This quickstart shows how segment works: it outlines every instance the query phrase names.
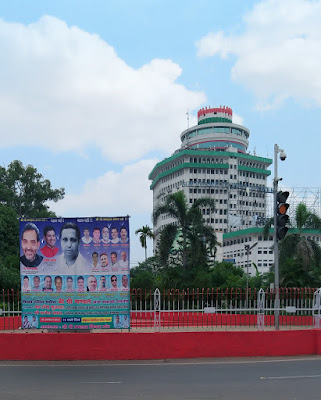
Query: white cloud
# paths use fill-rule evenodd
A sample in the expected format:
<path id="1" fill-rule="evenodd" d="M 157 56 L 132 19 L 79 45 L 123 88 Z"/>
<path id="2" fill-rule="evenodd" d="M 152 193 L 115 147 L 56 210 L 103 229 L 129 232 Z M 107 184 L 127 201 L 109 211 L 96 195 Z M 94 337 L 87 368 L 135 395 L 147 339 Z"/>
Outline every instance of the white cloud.
<path id="1" fill-rule="evenodd" d="M 84 153 L 89 146 L 99 146 L 103 154 L 111 160 L 122 163 L 136 160 L 151 151 L 158 150 L 167 152 L 173 150 L 173 140 L 177 140 L 176 147 L 180 146 L 178 133 L 186 122 L 186 110 L 199 108 L 206 99 L 203 93 L 189 90 L 175 82 L 182 72 L 180 67 L 171 60 L 155 59 L 138 69 L 132 68 L 119 58 L 112 47 L 95 34 L 90 34 L 76 27 L 69 27 L 61 20 L 45 15 L 36 23 L 27 25 L 8 23 L 0 19 L 0 52 L 1 56 L 0 71 L 0 122 L 2 131 L 6 133 L 2 138 L 0 146 L 36 145 L 56 151 L 68 151 L 73 150 Z"/>
<path id="2" fill-rule="evenodd" d="M 234 112 L 233 111 L 232 119 L 233 123 L 240 125 L 243 125 L 243 117 L 242 117 Z"/>
<path id="3" fill-rule="evenodd" d="M 201 39 L 197 44 L 199 56 L 212 56 L 219 55 L 222 59 L 231 54 L 237 57 L 230 74 L 234 80 L 241 83 L 251 90 L 258 98 L 258 107 L 263 109 L 279 105 L 285 100 L 290 97 L 299 99 L 305 102 L 311 102 L 321 106 L 321 77 L 320 73 L 321 55 L 321 27 L 320 23 L 321 15 L 321 1 L 293 0 L 266 0 L 256 5 L 249 13 L 244 16 L 245 32 L 239 35 L 226 35 L 222 32 L 210 33 Z"/>
<path id="4" fill-rule="evenodd" d="M 139 241 L 139 237 L 134 234 L 136 230 L 146 224 L 152 227 L 151 217 L 153 206 L 153 197 L 152 192 L 149 187 L 151 183 L 148 179 L 148 175 L 159 160 L 153 159 L 148 159 L 124 166 L 121 172 L 110 171 L 101 176 L 96 179 L 87 180 L 84 184 L 79 193 L 67 193 L 64 199 L 56 203 L 50 202 L 49 206 L 57 215 L 65 217 L 108 216 L 119 216 L 130 215 L 131 255 L 131 263 L 136 263 L 144 260 L 144 252 Z M 148 240 L 148 256 L 152 256 L 152 241 Z"/>
<path id="5" fill-rule="evenodd" d="M 50 208 L 57 213 L 57 215 L 69 217 L 84 216 L 119 216 L 126 215 L 143 214 L 147 212 L 151 215 L 152 205 L 152 192 L 149 187 L 152 182 L 148 180 L 148 176 L 154 167 L 158 160 L 153 159 L 143 160 L 133 164 L 124 166 L 120 172 L 109 171 L 96 179 L 87 180 L 79 193 L 67 193 L 64 199 L 56 203 L 51 203 Z"/>

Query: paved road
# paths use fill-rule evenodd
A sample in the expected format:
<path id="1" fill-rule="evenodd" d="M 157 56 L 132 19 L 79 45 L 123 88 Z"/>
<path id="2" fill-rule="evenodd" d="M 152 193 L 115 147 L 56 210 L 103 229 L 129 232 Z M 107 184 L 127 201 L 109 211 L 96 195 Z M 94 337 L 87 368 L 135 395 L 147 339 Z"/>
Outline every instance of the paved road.
<path id="1" fill-rule="evenodd" d="M 64 400 L 75 399 L 79 400 L 122 399 L 212 399 L 242 399 L 278 400 L 297 399 L 312 400 L 321 398 L 321 357 L 300 357 L 277 359 L 268 358 L 254 359 L 212 359 L 133 362 L 94 362 L 90 361 L 78 362 L 0 362 L 0 400 L 34 400 L 53 399 Z"/>

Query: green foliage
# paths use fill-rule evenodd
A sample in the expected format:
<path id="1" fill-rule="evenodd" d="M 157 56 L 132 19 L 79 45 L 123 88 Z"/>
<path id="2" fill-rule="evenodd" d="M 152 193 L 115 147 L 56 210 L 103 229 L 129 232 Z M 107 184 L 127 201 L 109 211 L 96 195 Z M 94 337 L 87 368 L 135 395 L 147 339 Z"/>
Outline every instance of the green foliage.
<path id="1" fill-rule="evenodd" d="M 175 266 L 173 267 L 168 268 L 165 270 L 159 271 L 159 277 L 158 281 L 159 285 L 159 289 L 166 289 L 173 288 L 175 289 L 188 287 L 188 278 L 181 267 L 182 266 Z"/>
<path id="2" fill-rule="evenodd" d="M 321 277 L 321 248 L 313 241 L 308 239 L 301 234 L 292 234 L 285 237 L 280 243 L 280 285 L 287 287 L 315 287 L 320 286 L 321 282 L 320 275 Z"/>
<path id="3" fill-rule="evenodd" d="M 0 204 L 0 261 L 2 264 L 4 260 L 7 256 L 14 255 L 19 255 L 19 221 L 16 212 L 11 208 L 7 206 Z"/>
<path id="4" fill-rule="evenodd" d="M 139 263 L 139 265 L 131 269 L 130 280 L 130 287 L 132 288 L 151 289 L 155 289 L 155 283 L 156 283 L 154 271 L 158 268 L 158 257 L 149 257 L 145 262 Z"/>
<path id="5" fill-rule="evenodd" d="M 24 167 L 21 161 L 16 160 L 9 164 L 8 168 L 0 167 L 0 203 L 6 205 L 14 210 L 19 217 L 28 217 L 32 218 L 41 217 L 51 217 L 56 215 L 49 210 L 49 206 L 45 203 L 50 200 L 55 202 L 63 198 L 65 193 L 63 188 L 57 189 L 53 189 L 49 180 L 44 179 L 42 175 L 38 173 L 37 169 L 30 165 Z"/>
<path id="6" fill-rule="evenodd" d="M 304 203 L 300 203 L 296 208 L 295 213 L 295 223 L 298 233 L 287 234 L 279 243 L 279 263 L 280 285 L 287 287 L 313 287 L 320 286 L 321 282 L 321 248 L 314 241 L 310 240 L 303 234 L 305 229 L 321 229 L 321 219 L 314 213 L 310 211 Z M 269 219 L 263 229 L 263 235 L 265 239 L 268 235 L 270 226 L 273 225 L 273 219 Z M 266 278 L 267 282 L 274 282 L 274 275 L 273 270 Z"/>
<path id="7" fill-rule="evenodd" d="M 48 201 L 57 201 L 63 198 L 64 194 L 64 189 L 53 189 L 49 180 L 44 179 L 37 169 L 30 165 L 24 167 L 22 163 L 16 160 L 9 164 L 8 168 L 0 167 L 0 289 L 17 289 L 20 287 L 19 258 L 19 224 L 18 217 L 28 217 L 32 218 L 43 217 L 54 217 L 55 215 L 46 203 Z"/>
<path id="8" fill-rule="evenodd" d="M 246 276 L 242 270 L 231 263 L 223 262 L 215 264 L 214 268 L 208 269 L 202 268 L 185 271 L 180 266 L 160 267 L 159 257 L 149 257 L 146 262 L 138 264 L 139 266 L 131 270 L 131 288 L 149 289 L 154 290 L 157 286 L 160 290 L 167 289 L 206 288 L 212 288 L 212 287 L 224 289 L 229 288 L 242 288 L 244 291 L 246 287 Z M 254 288 L 268 287 L 268 281 L 265 276 L 257 276 L 249 279 L 249 287 Z"/>
<path id="9" fill-rule="evenodd" d="M 163 266 L 168 265 L 182 265 L 185 271 L 197 268 L 207 268 L 209 261 L 215 257 L 215 252 L 217 243 L 215 233 L 212 228 L 207 226 L 202 214 L 202 207 L 207 207 L 214 211 L 214 200 L 210 198 L 202 198 L 198 199 L 189 207 L 184 191 L 179 191 L 166 197 L 165 203 L 155 207 L 153 214 L 154 225 L 161 215 L 168 215 L 175 220 L 175 224 L 165 227 L 158 243 L 158 252 Z"/>
<path id="10" fill-rule="evenodd" d="M 321 229 L 321 219 L 314 213 L 308 210 L 306 204 L 302 203 L 298 204 L 298 205 L 296 209 L 295 216 L 296 225 L 299 231 L 300 234 L 302 230 L 304 228 L 318 229 Z"/>
<path id="11" fill-rule="evenodd" d="M 17 289 L 20 287 L 19 256 L 19 222 L 15 211 L 11 208 L 4 205 L 0 205 L 0 289 Z"/>
<path id="12" fill-rule="evenodd" d="M 219 287 L 223 289 L 228 288 L 235 287 L 239 287 L 246 288 L 246 278 L 242 269 L 238 268 L 234 264 L 226 262 L 217 263 L 217 264 L 211 272 L 212 278 L 212 287 Z"/>
<path id="13" fill-rule="evenodd" d="M 139 237 L 141 245 L 145 250 L 145 262 L 147 259 L 147 238 L 149 238 L 153 239 L 154 237 L 154 235 L 151 228 L 147 225 L 146 225 L 141 228 L 136 230 L 135 233 L 136 235 L 139 234 L 141 235 Z"/>
<path id="14" fill-rule="evenodd" d="M 177 226 L 170 224 L 164 227 L 160 234 L 160 238 L 158 242 L 157 249 L 157 253 L 159 257 L 160 265 L 166 267 L 170 264 L 170 260 L 169 256 L 171 252 L 173 244 L 178 232 L 178 230 Z"/>
<path id="15" fill-rule="evenodd" d="M 16 290 L 20 289 L 20 282 L 19 257 L 18 255 L 6 256 L 2 262 L 1 260 L 0 273 L 0 289 L 12 289 Z"/>

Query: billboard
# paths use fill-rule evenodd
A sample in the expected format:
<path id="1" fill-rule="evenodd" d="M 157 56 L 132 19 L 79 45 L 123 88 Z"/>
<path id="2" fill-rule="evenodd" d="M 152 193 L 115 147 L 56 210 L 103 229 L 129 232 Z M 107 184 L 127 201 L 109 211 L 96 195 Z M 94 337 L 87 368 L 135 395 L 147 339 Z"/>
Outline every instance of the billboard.
<path id="1" fill-rule="evenodd" d="M 110 329 L 129 328 L 130 324 L 129 259 L 130 259 L 129 216 L 124 217 L 66 218 L 20 219 L 20 261 L 22 316 L 22 329 L 34 328 L 43 329 L 75 330 L 80 329 Z"/>

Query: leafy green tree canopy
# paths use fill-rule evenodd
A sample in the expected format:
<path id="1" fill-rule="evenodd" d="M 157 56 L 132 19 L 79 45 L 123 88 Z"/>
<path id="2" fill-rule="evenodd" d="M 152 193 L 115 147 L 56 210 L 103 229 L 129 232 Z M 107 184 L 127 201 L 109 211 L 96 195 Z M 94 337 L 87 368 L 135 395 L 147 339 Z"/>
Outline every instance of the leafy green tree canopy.
<path id="1" fill-rule="evenodd" d="M 33 166 L 29 165 L 24 167 L 21 161 L 16 160 L 9 164 L 8 168 L 0 167 L 0 289 L 16 289 L 20 287 L 19 261 L 19 223 L 18 218 L 23 217 L 38 218 L 55 217 L 55 213 L 49 210 L 49 206 L 45 202 L 52 201 L 56 202 L 64 197 L 65 192 L 63 188 L 57 189 L 53 189 L 49 180 L 44 178 Z"/>
<path id="2" fill-rule="evenodd" d="M 31 164 L 24 167 L 21 161 L 15 160 L 9 164 L 8 168 L 0 167 L 0 203 L 13 209 L 19 217 L 52 217 L 56 215 L 49 210 L 49 206 L 45 202 L 52 201 L 56 202 L 64 197 L 65 192 L 64 188 L 57 189 L 53 189 L 49 180 L 44 178 Z"/>

